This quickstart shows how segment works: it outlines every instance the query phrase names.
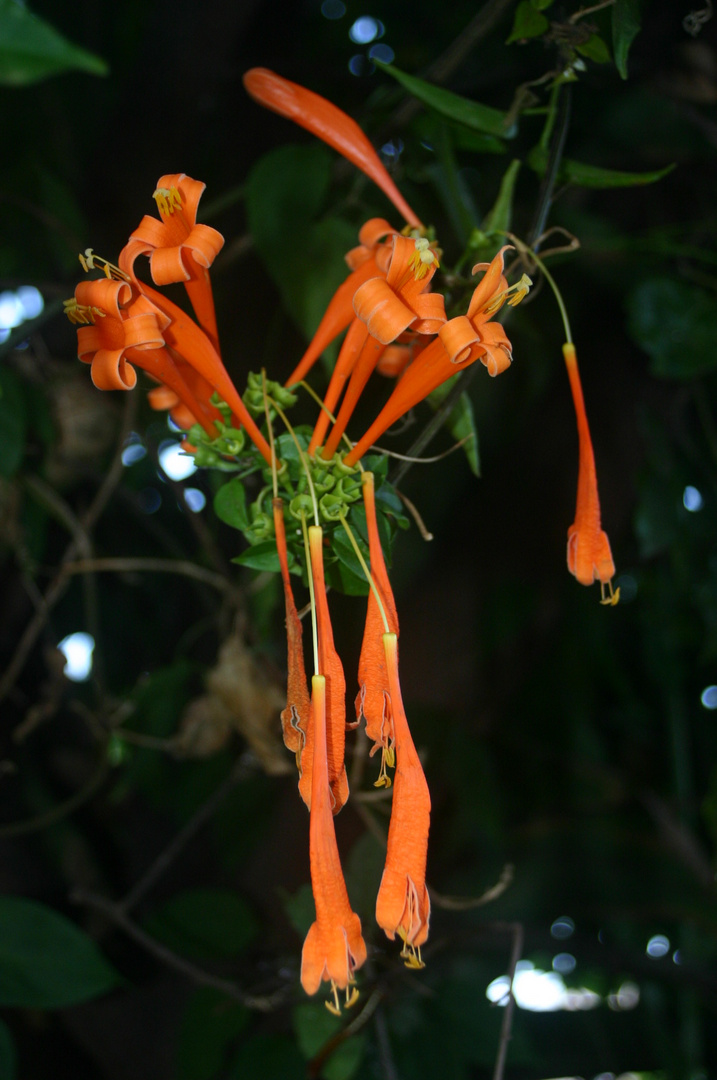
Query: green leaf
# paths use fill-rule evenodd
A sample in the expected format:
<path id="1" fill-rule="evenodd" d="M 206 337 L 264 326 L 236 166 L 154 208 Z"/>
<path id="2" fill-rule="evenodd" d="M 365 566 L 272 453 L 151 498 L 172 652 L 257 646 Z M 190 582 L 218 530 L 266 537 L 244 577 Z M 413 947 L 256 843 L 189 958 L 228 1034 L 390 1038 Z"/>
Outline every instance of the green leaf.
<path id="1" fill-rule="evenodd" d="M 0 899 L 0 1005 L 39 1009 L 63 1008 L 83 1002 L 107 992 L 121 982 L 120 976 L 102 955 L 93 941 L 68 919 L 46 906 L 33 900 L 3 895 Z"/>
<path id="2" fill-rule="evenodd" d="M 249 228 L 260 255 L 280 291 L 287 311 L 307 336 L 312 335 L 333 294 L 346 277 L 345 252 L 356 244 L 355 228 L 335 216 L 316 221 L 324 206 L 330 183 L 333 160 L 331 153 L 322 146 L 284 146 L 265 155 L 251 170 L 246 185 L 246 203 Z"/>
<path id="3" fill-rule="evenodd" d="M 521 0 L 516 11 L 511 32 L 506 42 L 508 44 L 518 41 L 523 41 L 542 35 L 549 27 L 549 20 L 528 0 Z"/>
<path id="4" fill-rule="evenodd" d="M 472 472 L 476 477 L 480 477 L 480 466 L 478 440 L 473 407 L 470 397 L 465 391 L 460 397 L 450 414 L 446 422 L 446 426 L 456 441 L 467 438 L 463 445 L 463 449 Z M 453 387 L 458 375 L 449 379 L 430 394 L 427 400 L 433 409 L 437 409 Z"/>
<path id="5" fill-rule="evenodd" d="M 651 358 L 651 370 L 654 375 L 665 378 L 691 378 L 717 369 L 717 352 L 714 344 L 717 339 L 717 306 L 713 293 L 681 281 L 666 277 L 650 279 L 639 284 L 627 298 L 628 328 L 633 339 Z"/>
<path id="6" fill-rule="evenodd" d="M 612 23 L 613 47 L 615 64 L 620 75 L 623 79 L 627 79 L 627 58 L 630 46 L 640 29 L 640 0 L 616 0 L 612 10 Z"/>
<path id="7" fill-rule="evenodd" d="M 246 902 L 233 891 L 215 888 L 197 888 L 180 893 L 164 904 L 145 921 L 145 930 L 182 955 L 199 960 L 215 960 L 237 955 L 244 951 L 256 935 L 256 922 Z"/>
<path id="8" fill-rule="evenodd" d="M 591 60 L 598 63 L 605 63 L 610 62 L 611 57 L 607 46 L 603 39 L 597 34 L 593 34 L 586 42 L 576 46 L 577 52 Z"/>
<path id="9" fill-rule="evenodd" d="M 351 543 L 342 528 L 341 531 L 337 530 L 331 535 L 331 548 L 336 555 L 340 565 L 336 567 L 339 571 L 342 584 L 342 590 L 349 595 L 368 595 L 369 586 L 362 568 Z M 356 536 L 358 543 L 367 562 L 368 562 L 368 549 L 361 538 Z"/>
<path id="10" fill-rule="evenodd" d="M 512 221 L 512 210 L 515 186 L 521 163 L 519 159 L 514 159 L 508 167 L 502 178 L 497 198 L 493 206 L 486 216 L 482 224 L 482 231 L 487 234 L 494 233 L 503 233 L 510 230 Z"/>
<path id="11" fill-rule="evenodd" d="M 250 1015 L 247 1009 L 218 990 L 203 986 L 195 992 L 184 1012 L 177 1045 L 177 1063 L 176 1080 L 214 1080 L 224 1066 L 230 1046 L 246 1026 Z"/>
<path id="12" fill-rule="evenodd" d="M 4 367 L 0 369 L 0 475 L 7 477 L 14 475 L 20 467 L 24 454 L 27 419 L 25 400 L 21 383 L 15 373 Z"/>
<path id="13" fill-rule="evenodd" d="M 530 0 L 531 4 L 537 11 L 541 11 L 545 10 L 551 6 L 554 0 Z"/>
<path id="14" fill-rule="evenodd" d="M 280 572 L 280 564 L 275 540 L 268 540 L 254 545 L 237 557 L 233 558 L 232 562 L 242 566 L 260 571 Z"/>
<path id="15" fill-rule="evenodd" d="M 0 83 L 15 86 L 23 86 L 69 70 L 79 70 L 96 75 L 107 75 L 109 68 L 102 59 L 69 41 L 48 23 L 34 15 L 18 0 L 0 0 Z"/>
<path id="16" fill-rule="evenodd" d="M 342 1018 L 335 1017 L 326 1009 L 323 1001 L 303 1002 L 294 1008 L 293 1015 L 293 1024 L 300 1050 L 306 1059 L 310 1060 L 318 1054 L 326 1044 L 340 1032 L 345 1023 Z M 324 1065 L 320 1074 L 323 1080 L 350 1080 L 356 1073 L 360 1066 L 365 1044 L 365 1035 L 359 1034 L 350 1037 L 341 1043 Z"/>
<path id="17" fill-rule="evenodd" d="M 226 524 L 243 532 L 251 527 L 246 506 L 246 494 L 244 486 L 241 480 L 234 478 L 223 485 L 214 496 L 214 511 L 218 518 Z"/>
<path id="18" fill-rule="evenodd" d="M 6 1023 L 0 1019 L 0 1076 L 5 1080 L 16 1080 L 16 1074 L 17 1056 L 12 1034 Z"/>
<path id="19" fill-rule="evenodd" d="M 515 125 L 507 132 L 506 127 L 506 114 L 501 111 L 464 98 L 452 92 L 405 73 L 391 65 L 375 61 L 377 66 L 395 79 L 416 98 L 446 117 L 478 131 L 502 137 L 510 137 L 516 133 Z"/>
<path id="20" fill-rule="evenodd" d="M 567 158 L 562 161 L 559 173 L 560 181 L 571 182 L 584 187 L 601 189 L 638 186 L 655 183 L 670 173 L 676 166 L 671 164 L 661 169 L 643 173 L 623 172 L 585 164 Z M 543 147 L 535 146 L 528 156 L 527 163 L 537 173 L 543 176 L 547 163 L 547 152 Z"/>

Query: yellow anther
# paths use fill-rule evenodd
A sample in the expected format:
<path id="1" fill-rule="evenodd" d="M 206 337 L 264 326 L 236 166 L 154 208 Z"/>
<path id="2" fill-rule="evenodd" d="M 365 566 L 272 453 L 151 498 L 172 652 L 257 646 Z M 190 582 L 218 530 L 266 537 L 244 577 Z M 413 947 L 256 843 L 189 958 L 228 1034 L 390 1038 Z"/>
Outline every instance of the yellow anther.
<path id="1" fill-rule="evenodd" d="M 101 270 L 108 279 L 130 281 L 129 275 L 122 271 L 119 267 L 100 256 L 95 255 L 92 248 L 87 248 L 84 253 L 79 255 L 79 260 L 83 268 L 86 273 L 92 270 Z"/>
<path id="2" fill-rule="evenodd" d="M 328 1000 L 324 1002 L 325 1006 L 329 1012 L 338 1017 L 341 1017 L 341 1008 L 338 995 L 338 991 L 335 980 L 331 979 L 331 990 L 330 990 L 333 1000 Z"/>
<path id="3" fill-rule="evenodd" d="M 387 767 L 393 768 L 395 763 L 395 752 L 393 746 L 383 746 L 382 749 L 380 771 L 378 777 L 373 786 L 378 788 L 382 787 L 389 788 L 392 782 L 387 773 Z"/>
<path id="4" fill-rule="evenodd" d="M 600 603 L 603 605 L 615 606 L 619 602 L 620 596 L 620 587 L 613 589 L 612 580 L 606 583 L 601 582 L 601 598 Z"/>
<path id="5" fill-rule="evenodd" d="M 107 314 L 97 307 L 85 305 L 79 305 L 74 297 L 63 302 L 64 308 L 64 313 L 73 324 L 82 325 L 94 324 L 97 316 L 104 318 Z"/>
<path id="6" fill-rule="evenodd" d="M 349 992 L 349 987 L 346 988 L 345 1008 L 350 1008 L 354 1006 L 358 1000 L 360 995 L 358 990 L 354 985 Z"/>
<path id="7" fill-rule="evenodd" d="M 416 280 L 420 280 L 427 275 L 429 269 L 434 263 L 437 269 L 440 265 L 438 258 L 435 251 L 431 248 L 429 240 L 425 237 L 419 237 L 414 240 L 416 250 L 409 261 L 409 266 L 414 272 L 414 276 Z"/>
<path id="8" fill-rule="evenodd" d="M 182 205 L 182 200 L 180 192 L 175 186 L 169 189 L 163 188 L 156 189 L 152 196 L 156 202 L 161 217 L 165 217 L 174 213 L 175 209 L 181 209 Z"/>
<path id="9" fill-rule="evenodd" d="M 517 306 L 524 298 L 528 293 L 533 284 L 532 280 L 528 275 L 524 273 L 519 281 L 512 286 L 508 291 L 514 293 L 506 300 L 510 306 Z"/>
<path id="10" fill-rule="evenodd" d="M 405 932 L 399 927 L 399 933 L 403 939 L 404 945 L 400 955 L 403 960 L 406 967 L 413 970 L 420 970 L 425 968 L 425 964 L 422 960 L 420 946 L 415 946 L 408 942 Z"/>

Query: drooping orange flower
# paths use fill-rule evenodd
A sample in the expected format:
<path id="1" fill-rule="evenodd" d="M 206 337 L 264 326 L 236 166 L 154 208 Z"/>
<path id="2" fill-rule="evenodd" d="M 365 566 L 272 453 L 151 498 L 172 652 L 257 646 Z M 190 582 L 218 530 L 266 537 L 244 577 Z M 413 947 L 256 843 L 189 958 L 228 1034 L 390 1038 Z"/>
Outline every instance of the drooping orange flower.
<path id="1" fill-rule="evenodd" d="M 528 291 L 530 280 L 524 277 L 517 285 L 509 287 L 503 273 L 504 247 L 489 264 L 477 264 L 473 271 L 485 270 L 485 275 L 475 290 L 466 315 L 449 320 L 439 327 L 437 338 L 425 347 L 402 375 L 388 401 L 366 433 L 343 460 L 348 465 L 354 465 L 375 441 L 402 416 L 448 379 L 480 358 L 491 376 L 495 376 L 505 370 L 512 362 L 512 347 L 501 324 L 490 320 L 504 303 L 516 305 Z"/>
<path id="2" fill-rule="evenodd" d="M 161 220 L 146 214 L 133 233 L 120 261 L 121 267 L 134 278 L 134 262 L 139 254 L 149 255 L 150 270 L 154 283 L 159 287 L 180 281 L 184 284 L 198 320 L 212 341 L 215 349 L 219 351 L 216 320 L 212 290 L 208 270 L 224 243 L 224 238 L 217 230 L 196 222 L 198 204 L 206 185 L 181 173 L 163 175 L 158 181 L 154 196 Z"/>
<path id="3" fill-rule="evenodd" d="M 367 523 L 371 576 L 380 598 L 383 614 L 373 590 L 369 590 L 366 620 L 358 670 L 359 692 L 355 700 L 357 720 L 365 719 L 367 737 L 374 743 L 371 754 L 380 749 L 382 754 L 381 770 L 375 786 L 389 786 L 391 782 L 386 771 L 387 766 L 393 766 L 395 738 L 383 637 L 385 631 L 384 616 L 391 632 L 398 636 L 399 631 L 397 611 L 385 564 L 376 515 L 373 472 L 363 472 L 362 487 Z"/>
<path id="4" fill-rule="evenodd" d="M 338 813 L 348 799 L 349 791 L 344 758 L 345 749 L 346 705 L 345 699 L 346 687 L 342 663 L 335 647 L 325 586 L 323 555 L 323 529 L 319 526 L 312 526 L 308 529 L 315 612 L 318 633 L 319 673 L 326 678 L 326 747 L 329 783 L 334 814 Z M 310 807 L 313 799 L 313 783 L 312 774 L 316 759 L 316 732 L 311 732 L 311 724 L 307 738 L 307 744 L 313 739 L 314 751 L 313 766 L 308 762 L 309 755 L 305 750 L 302 756 L 302 766 L 299 789 L 304 802 Z"/>
<path id="5" fill-rule="evenodd" d="M 266 69 L 256 68 L 246 72 L 243 78 L 245 88 L 258 103 L 295 122 L 331 146 L 365 173 L 387 196 L 402 215 L 411 227 L 422 228 L 420 221 L 403 197 L 380 160 L 374 148 L 357 123 L 340 109 L 321 96 Z"/>
<path id="6" fill-rule="evenodd" d="M 396 766 L 386 860 L 376 904 L 376 920 L 392 941 L 397 932 L 404 942 L 402 956 L 409 967 L 422 967 L 420 948 L 428 938 L 430 911 L 430 900 L 425 882 L 431 802 L 425 776 L 410 733 L 402 700 L 398 672 L 397 634 L 389 632 L 383 639 L 395 739 Z"/>
<path id="7" fill-rule="evenodd" d="M 346 991 L 346 1006 L 353 1005 L 358 996 L 355 988 L 349 993 L 355 971 L 366 961 L 366 947 L 362 936 L 360 917 L 352 911 L 342 871 L 335 835 L 328 773 L 326 703 L 327 680 L 322 674 L 312 677 L 311 722 L 315 732 L 312 780 L 310 826 L 310 858 L 312 889 L 316 908 L 316 919 L 309 930 L 302 949 L 301 984 L 307 994 L 315 994 L 323 980 L 330 983 L 334 1002 L 327 1002 L 327 1007 L 336 1014 L 341 1012 L 337 990 Z"/>
<path id="8" fill-rule="evenodd" d="M 137 381 L 135 366 L 141 367 L 171 391 L 198 423 L 213 437 L 215 430 L 205 405 L 195 397 L 165 345 L 169 319 L 145 296 L 136 292 L 127 281 L 108 278 L 82 282 L 76 287 L 74 301 L 66 304 L 66 312 L 72 321 L 78 324 L 78 354 L 81 361 L 91 364 L 92 381 L 100 389 L 132 390 Z"/>
<path id="9" fill-rule="evenodd" d="M 579 467 L 577 501 L 575 520 L 568 530 L 567 559 L 569 570 L 581 584 L 592 585 L 596 579 L 601 583 L 602 603 L 614 605 L 619 601 L 619 589 L 614 590 L 612 584 L 615 568 L 607 535 L 602 529 L 594 454 L 584 401 L 575 348 L 571 342 L 562 346 L 570 383 L 577 420 L 579 442 Z"/>
<path id="10" fill-rule="evenodd" d="M 284 744 L 295 754 L 298 768 L 302 769 L 302 758 L 306 751 L 305 765 L 310 765 L 314 748 L 308 744 L 307 735 L 309 727 L 310 699 L 305 670 L 302 640 L 302 625 L 298 615 L 290 579 L 282 499 L 276 497 L 273 501 L 273 513 L 277 546 L 285 599 L 288 663 L 287 704 L 281 713 Z M 309 791 L 311 782 L 308 776 Z"/>
<path id="11" fill-rule="evenodd" d="M 366 327 L 367 335 L 353 366 L 343 402 L 323 451 L 326 460 L 333 456 L 363 390 L 386 346 L 409 329 L 416 334 L 436 334 L 446 322 L 444 300 L 441 294 L 427 291 L 438 266 L 438 260 L 427 240 L 393 234 L 391 239 L 392 253 L 386 276 L 371 278 L 357 289 L 353 301 L 356 316 Z"/>

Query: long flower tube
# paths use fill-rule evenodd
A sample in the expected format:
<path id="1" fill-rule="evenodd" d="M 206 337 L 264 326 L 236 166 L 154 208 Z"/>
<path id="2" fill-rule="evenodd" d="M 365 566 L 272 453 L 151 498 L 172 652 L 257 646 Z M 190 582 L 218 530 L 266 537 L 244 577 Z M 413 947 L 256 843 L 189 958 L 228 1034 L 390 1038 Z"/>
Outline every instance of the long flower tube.
<path id="1" fill-rule="evenodd" d="M 370 219 L 359 232 L 360 246 L 346 254 L 346 260 L 352 272 L 338 288 L 332 298 L 306 351 L 292 373 L 286 381 L 286 385 L 290 386 L 302 380 L 322 353 L 355 318 L 353 299 L 358 288 L 369 279 L 387 272 L 391 251 L 387 245 L 382 243 L 386 236 L 395 235 L 395 230 L 384 219 Z"/>
<path id="2" fill-rule="evenodd" d="M 303 946 L 301 965 L 301 984 L 307 994 L 315 994 L 324 980 L 330 983 L 334 1001 L 325 1003 L 331 1012 L 341 1013 L 337 990 L 346 991 L 346 1006 L 354 1004 L 358 995 L 355 988 L 349 993 L 355 972 L 366 960 L 366 946 L 362 936 L 360 918 L 351 908 L 338 853 L 332 811 L 327 752 L 327 680 L 323 674 L 312 677 L 311 722 L 315 732 L 312 776 L 310 830 L 310 858 L 312 889 L 316 908 L 316 919 L 309 930 Z"/>
<path id="3" fill-rule="evenodd" d="M 344 390 L 368 338 L 368 329 L 359 319 L 354 319 L 350 326 L 343 342 L 323 400 L 323 406 L 316 423 L 307 451 L 311 456 L 323 442 L 336 405 Z"/>
<path id="4" fill-rule="evenodd" d="M 478 264 L 474 269 L 486 269 L 486 273 L 474 292 L 466 315 L 451 319 L 438 329 L 438 335 L 406 369 L 385 405 L 369 429 L 344 459 L 346 465 L 354 465 L 367 450 L 388 428 L 452 376 L 480 359 L 492 377 L 508 368 L 512 360 L 512 347 L 502 325 L 491 320 L 491 316 L 506 302 L 513 305 L 519 302 L 528 290 L 529 283 L 522 281 L 510 288 L 502 274 L 504 247 L 489 264 Z"/>
<path id="5" fill-rule="evenodd" d="M 318 633 L 319 671 L 326 679 L 326 748 L 329 783 L 333 805 L 333 814 L 337 814 L 348 799 L 349 791 L 344 758 L 346 721 L 346 705 L 345 700 L 346 686 L 342 663 L 335 648 L 325 585 L 323 554 L 323 529 L 319 526 L 311 526 L 308 530 L 315 609 Z M 318 735 L 314 732 L 314 757 L 311 769 L 304 767 L 302 753 L 302 773 L 299 784 L 299 790 L 305 803 L 310 806 L 314 790 L 312 774 L 316 766 L 316 750 Z"/>
<path id="6" fill-rule="evenodd" d="M 227 403 L 238 420 L 246 429 L 253 442 L 268 464 L 272 461 L 271 449 L 248 410 L 226 370 L 219 355 L 205 332 L 183 311 L 163 294 L 143 283 L 139 283 L 142 292 L 170 320 L 164 332 L 165 342 L 179 353 L 217 392 L 222 399 Z M 133 261 L 132 241 L 120 255 L 119 265 L 122 269 Z"/>
<path id="7" fill-rule="evenodd" d="M 302 639 L 302 626 L 296 607 L 290 578 L 282 498 L 275 498 L 272 505 L 277 547 L 285 600 L 288 661 L 287 706 L 280 712 L 284 743 L 296 756 L 297 765 L 301 771 L 311 762 L 313 747 L 308 745 L 307 734 L 309 728 L 310 698 L 305 670 Z"/>
<path id="8" fill-rule="evenodd" d="M 376 920 L 392 941 L 397 932 L 404 942 L 402 956 L 409 967 L 422 967 L 420 948 L 428 938 L 430 911 L 430 900 L 425 882 L 431 802 L 427 782 L 410 733 L 402 700 L 398 672 L 398 650 L 396 633 L 386 633 L 383 640 L 395 738 L 396 766 L 386 860 L 376 904 Z"/>
<path id="9" fill-rule="evenodd" d="M 373 277 L 356 291 L 353 303 L 357 318 L 366 325 L 369 335 L 354 366 L 344 400 L 323 452 L 326 460 L 333 456 L 363 390 L 386 347 L 409 329 L 418 334 L 435 334 L 445 322 L 444 300 L 441 294 L 427 291 L 438 266 L 438 260 L 427 241 L 395 234 L 391 239 L 392 253 L 386 277 Z"/>
<path id="10" fill-rule="evenodd" d="M 224 244 L 224 237 L 217 230 L 196 222 L 198 204 L 206 185 L 181 173 L 165 175 L 159 178 L 154 195 L 160 219 L 145 215 L 130 237 L 132 256 L 130 265 L 123 268 L 134 278 L 133 262 L 139 253 L 148 255 L 152 279 L 156 285 L 161 286 L 177 282 L 183 283 L 199 323 L 209 336 L 215 349 L 219 352 L 218 334 L 213 296 L 208 270 Z"/>
<path id="11" fill-rule="evenodd" d="M 568 568 L 581 584 L 592 585 L 596 579 L 601 583 L 602 603 L 615 604 L 619 598 L 619 590 L 613 590 L 612 581 L 615 574 L 615 567 L 607 534 L 601 529 L 601 518 L 593 447 L 585 407 L 575 348 L 572 343 L 565 343 L 563 349 L 576 415 L 579 440 L 579 466 L 577 500 L 575 519 L 568 531 L 567 556 Z"/>
<path id="12" fill-rule="evenodd" d="M 383 636 L 387 629 L 398 637 L 399 629 L 397 611 L 385 563 L 377 523 L 373 472 L 364 472 L 361 477 L 369 546 L 371 576 L 380 600 L 380 605 L 373 588 L 369 591 L 365 626 L 358 668 L 359 692 L 355 700 L 357 721 L 365 720 L 367 737 L 374 743 L 371 755 L 380 749 L 382 753 L 381 769 L 377 786 L 388 786 L 390 782 L 385 768 L 394 762 L 393 751 L 395 740 Z"/>
<path id="13" fill-rule="evenodd" d="M 374 148 L 358 124 L 340 109 L 321 96 L 264 68 L 255 68 L 246 72 L 243 78 L 245 89 L 258 103 L 295 122 L 331 146 L 360 169 L 383 191 L 411 227 L 422 228 L 420 220 L 403 197 L 380 160 Z"/>

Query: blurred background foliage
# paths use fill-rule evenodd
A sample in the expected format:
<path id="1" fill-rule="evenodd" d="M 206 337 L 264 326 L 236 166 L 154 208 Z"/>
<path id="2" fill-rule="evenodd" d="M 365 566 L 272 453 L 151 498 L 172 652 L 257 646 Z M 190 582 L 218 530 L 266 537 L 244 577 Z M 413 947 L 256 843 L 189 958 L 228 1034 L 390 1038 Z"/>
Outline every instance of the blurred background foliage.
<path id="1" fill-rule="evenodd" d="M 492 0 L 484 4 L 379 1 L 368 11 L 353 0 L 276 0 L 31 4 L 0 0 L 0 319 L 0 540 L 3 751 L 0 886 L 0 1076 L 12 1078 L 217 1080 L 256 1077 L 405 1080 L 640 1075 L 705 1079 L 717 1070 L 715 852 L 717 841 L 717 347 L 717 22 L 708 3 L 620 0 L 575 20 L 575 2 Z M 86 246 L 115 259 L 164 172 L 183 171 L 208 183 L 201 215 L 228 238 L 213 275 L 225 361 L 239 387 L 260 366 L 285 379 L 343 270 L 342 255 L 368 215 L 394 216 L 379 194 L 332 154 L 245 97 L 241 73 L 264 65 L 329 97 L 361 120 L 419 214 L 436 226 L 448 268 L 483 257 L 480 233 L 503 185 L 502 224 L 530 237 L 551 144 L 542 137 L 550 79 L 569 57 L 579 62 L 575 81 L 561 91 L 565 142 L 547 222 L 579 238 L 580 249 L 550 261 L 569 308 L 595 444 L 603 512 L 618 570 L 621 605 L 606 610 L 565 572 L 565 537 L 574 512 L 577 442 L 554 299 L 543 287 L 509 317 L 515 365 L 496 382 L 479 370 L 468 387 L 479 443 L 480 480 L 462 453 L 408 472 L 399 482 L 436 538 L 427 544 L 414 528 L 397 536 L 392 571 L 401 619 L 403 692 L 434 800 L 428 874 L 435 905 L 424 973 L 408 973 L 372 923 L 386 803 L 354 799 L 336 822 L 349 888 L 371 944 L 357 1012 L 337 1021 L 297 986 L 301 938 L 311 920 L 306 817 L 278 731 L 285 647 L 276 578 L 230 565 L 243 543 L 209 508 L 221 474 L 176 479 L 159 464 L 175 436 L 139 395 L 100 395 L 75 357 L 75 331 L 59 316 Z M 336 635 L 350 688 L 361 638 L 362 601 L 331 594 Z M 73 682 L 57 645 L 80 631 L 95 642 L 90 676 Z M 418 104 L 374 59 L 453 92 Z M 394 444 L 404 451 L 431 418 L 424 406 Z M 515 1011 L 505 1007 L 506 972 L 519 959 Z M 451 447 L 444 429 L 429 452 Z M 603 171 L 643 174 L 638 184 Z"/>

